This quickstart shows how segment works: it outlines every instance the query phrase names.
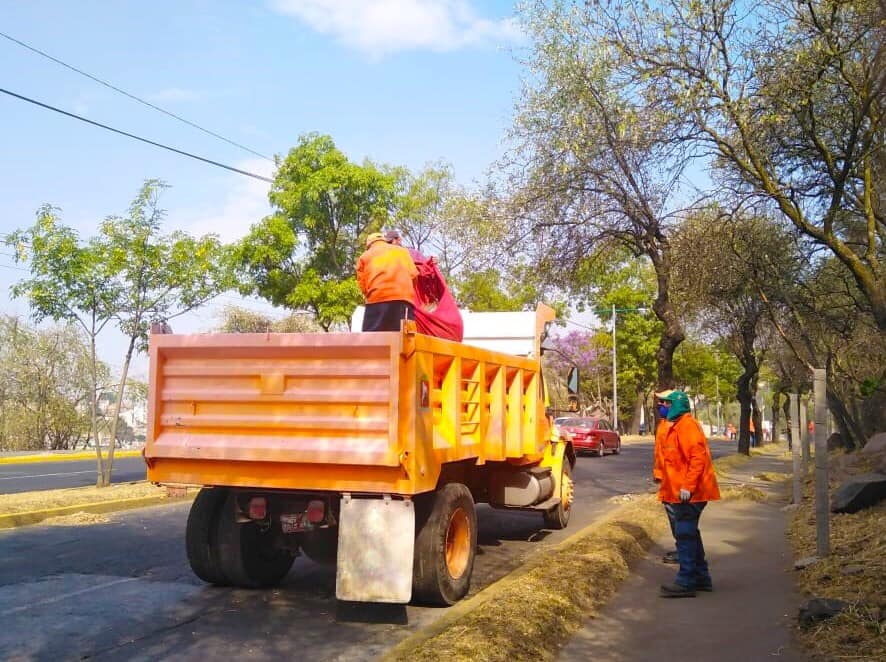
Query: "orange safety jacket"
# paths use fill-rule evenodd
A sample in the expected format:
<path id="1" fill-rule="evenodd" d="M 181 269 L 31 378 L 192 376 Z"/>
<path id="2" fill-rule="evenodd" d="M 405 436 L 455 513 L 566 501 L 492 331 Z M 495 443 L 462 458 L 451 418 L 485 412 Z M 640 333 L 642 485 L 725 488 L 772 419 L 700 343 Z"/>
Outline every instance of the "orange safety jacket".
<path id="1" fill-rule="evenodd" d="M 675 422 L 663 421 L 656 432 L 654 477 L 662 479 L 658 495 L 661 502 L 669 503 L 680 503 L 679 491 L 686 488 L 691 494 L 690 502 L 703 502 L 720 499 L 720 494 L 709 448 L 704 434 L 698 422 L 689 414 L 683 414 Z"/>
<path id="2" fill-rule="evenodd" d="M 418 276 L 418 271 L 407 249 L 381 241 L 376 241 L 359 257 L 356 267 L 357 282 L 368 304 L 396 301 L 414 302 L 414 289 L 413 280 Z"/>
<path id="3" fill-rule="evenodd" d="M 662 454 L 662 449 L 667 432 L 671 424 L 665 418 L 661 418 L 656 429 L 654 447 L 653 479 L 657 482 L 662 481 L 664 476 L 664 460 Z"/>

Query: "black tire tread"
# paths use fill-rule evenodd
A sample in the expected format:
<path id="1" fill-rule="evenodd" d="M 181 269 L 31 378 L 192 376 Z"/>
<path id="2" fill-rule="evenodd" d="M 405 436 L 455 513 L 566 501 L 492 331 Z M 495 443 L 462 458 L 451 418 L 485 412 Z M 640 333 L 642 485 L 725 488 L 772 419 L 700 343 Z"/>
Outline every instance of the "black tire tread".
<path id="1" fill-rule="evenodd" d="M 222 570 L 234 586 L 245 588 L 265 588 L 277 585 L 286 576 L 294 561 L 294 555 L 284 550 L 275 550 L 270 546 L 273 541 L 269 534 L 263 534 L 254 522 L 238 523 L 236 519 L 236 495 L 232 492 L 228 497 L 220 513 L 217 526 L 218 554 Z"/>
<path id="2" fill-rule="evenodd" d="M 468 487 L 459 483 L 450 483 L 433 492 L 415 498 L 416 516 L 416 534 L 413 569 L 413 601 L 424 604 L 448 606 L 453 604 L 468 594 L 476 551 L 478 525 L 473 499 Z M 467 511 L 471 527 L 471 552 L 465 572 L 457 580 L 451 577 L 446 566 L 445 553 L 445 536 L 451 514 L 459 505 Z"/>
<path id="3" fill-rule="evenodd" d="M 188 516 L 186 528 L 186 551 L 189 563 L 195 575 L 203 581 L 220 586 L 228 585 L 230 582 L 222 570 L 217 554 L 218 550 L 215 538 L 215 531 L 219 513 L 227 497 L 227 490 L 223 488 L 202 488 L 193 502 Z"/>

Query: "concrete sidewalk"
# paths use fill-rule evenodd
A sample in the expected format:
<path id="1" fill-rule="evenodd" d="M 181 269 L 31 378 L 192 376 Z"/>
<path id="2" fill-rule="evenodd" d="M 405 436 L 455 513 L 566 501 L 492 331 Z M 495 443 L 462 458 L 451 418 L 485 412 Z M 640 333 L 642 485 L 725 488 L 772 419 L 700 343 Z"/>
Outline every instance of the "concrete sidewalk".
<path id="1" fill-rule="evenodd" d="M 673 581 L 677 566 L 660 563 L 661 554 L 673 547 L 673 539 L 661 538 L 648 556 L 639 563 L 617 593 L 596 618 L 590 619 L 562 650 L 558 659 L 564 662 L 592 660 L 678 662 L 698 661 L 739 662 L 772 659 L 796 661 L 807 660 L 793 640 L 791 626 L 795 623 L 800 600 L 791 576 L 792 558 L 786 534 L 785 498 L 780 485 L 754 480 L 753 476 L 769 471 L 789 472 L 790 461 L 770 456 L 754 457 L 729 479 L 720 481 L 722 487 L 739 481 L 767 491 L 768 502 L 736 501 L 711 502 L 702 516 L 700 526 L 714 583 L 713 593 L 699 593 L 696 598 L 667 599 L 659 597 L 659 585 Z"/>

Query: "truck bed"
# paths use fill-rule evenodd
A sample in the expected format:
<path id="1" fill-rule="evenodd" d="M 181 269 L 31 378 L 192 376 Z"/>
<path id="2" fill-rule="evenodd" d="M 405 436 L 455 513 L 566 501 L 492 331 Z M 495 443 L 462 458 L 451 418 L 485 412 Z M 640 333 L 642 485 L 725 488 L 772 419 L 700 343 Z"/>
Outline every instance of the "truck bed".
<path id="1" fill-rule="evenodd" d="M 409 327 L 401 333 L 151 335 L 148 436 L 145 453 L 149 481 L 180 485 L 217 485 L 287 489 L 412 494 L 433 489 L 444 463 L 457 461 L 526 463 L 539 460 L 549 433 L 544 413 L 538 362 L 419 334 Z"/>

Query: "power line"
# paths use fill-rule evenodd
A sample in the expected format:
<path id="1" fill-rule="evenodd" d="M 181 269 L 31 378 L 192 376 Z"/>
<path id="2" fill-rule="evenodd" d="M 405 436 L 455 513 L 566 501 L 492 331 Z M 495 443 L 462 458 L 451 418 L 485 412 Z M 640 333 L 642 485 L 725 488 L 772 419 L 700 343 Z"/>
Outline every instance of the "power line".
<path id="1" fill-rule="evenodd" d="M 10 96 L 81 121 L 130 138 L 215 166 L 263 181 L 273 183 L 272 179 L 206 158 L 145 138 L 136 135 L 89 119 L 19 94 L 0 88 L 0 92 Z"/>
<path id="2" fill-rule="evenodd" d="M 245 151 L 269 161 L 274 162 L 271 158 L 199 125 L 120 88 L 110 83 L 69 64 L 39 49 L 0 31 L 0 36 L 60 65 L 92 80 L 135 101 L 173 118 L 196 129 Z"/>

